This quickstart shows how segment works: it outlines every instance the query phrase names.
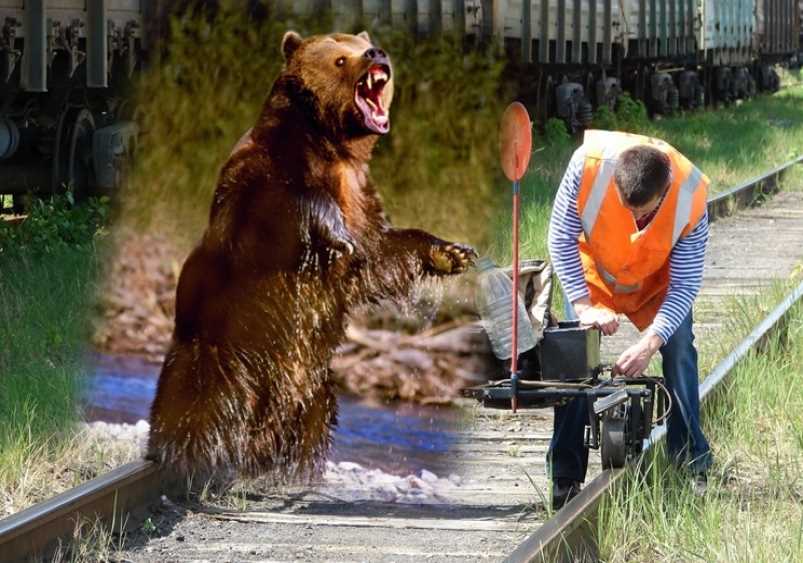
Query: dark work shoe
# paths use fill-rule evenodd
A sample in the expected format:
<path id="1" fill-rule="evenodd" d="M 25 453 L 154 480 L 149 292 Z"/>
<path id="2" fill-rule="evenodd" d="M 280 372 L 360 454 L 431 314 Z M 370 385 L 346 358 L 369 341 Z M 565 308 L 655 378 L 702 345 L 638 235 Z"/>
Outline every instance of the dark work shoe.
<path id="1" fill-rule="evenodd" d="M 557 511 L 578 494 L 581 489 L 581 482 L 559 478 L 552 481 L 552 508 Z"/>

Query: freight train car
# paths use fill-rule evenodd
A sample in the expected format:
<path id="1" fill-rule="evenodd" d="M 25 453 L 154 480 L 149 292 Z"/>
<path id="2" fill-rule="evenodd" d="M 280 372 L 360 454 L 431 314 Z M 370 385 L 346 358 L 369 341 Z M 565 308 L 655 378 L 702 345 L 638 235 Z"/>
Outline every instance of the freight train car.
<path id="1" fill-rule="evenodd" d="M 141 36 L 143 13 L 147 8 L 147 0 L 0 0 L 0 164 L 0 193 L 15 195 L 15 205 L 20 206 L 20 195 L 28 192 L 46 194 L 71 188 L 79 195 L 95 190 L 114 188 L 118 181 L 122 159 L 133 141 L 136 131 L 133 122 L 126 120 L 122 93 L 130 77 L 141 64 L 143 47 Z"/>
<path id="2" fill-rule="evenodd" d="M 680 107 L 694 108 L 709 100 L 729 101 L 753 95 L 759 89 L 776 90 L 779 81 L 770 64 L 794 58 L 799 47 L 800 19 L 798 0 L 544 0 L 338 1 L 324 2 L 310 0 L 285 4 L 300 15 L 332 7 L 338 29 L 350 29 L 358 24 L 403 26 L 421 35 L 451 28 L 480 44 L 496 41 L 520 67 L 524 97 L 536 106 L 539 119 L 559 115 L 575 130 L 589 124 L 594 106 L 613 104 L 624 88 L 645 101 L 653 112 L 664 113 Z"/>
<path id="3" fill-rule="evenodd" d="M 390 26 L 423 36 L 448 31 L 462 35 L 467 45 L 496 44 L 506 51 L 520 80 L 519 95 L 533 107 L 540 122 L 551 116 L 562 117 L 573 131 L 589 125 L 595 106 L 613 106 L 624 89 L 646 102 L 652 112 L 661 113 L 680 107 L 695 108 L 710 100 L 730 100 L 747 97 L 759 89 L 776 90 L 779 79 L 770 65 L 795 57 L 800 47 L 800 20 L 803 0 L 243 0 L 242 5 L 255 19 L 332 12 L 335 29 L 343 31 Z M 70 187 L 78 193 L 113 188 L 119 181 L 121 164 L 135 140 L 136 125 L 126 118 L 126 105 L 121 95 L 132 74 L 139 68 L 156 39 L 166 38 L 168 14 L 200 8 L 214 11 L 218 0 L 0 0 L 0 194 L 51 193 Z"/>

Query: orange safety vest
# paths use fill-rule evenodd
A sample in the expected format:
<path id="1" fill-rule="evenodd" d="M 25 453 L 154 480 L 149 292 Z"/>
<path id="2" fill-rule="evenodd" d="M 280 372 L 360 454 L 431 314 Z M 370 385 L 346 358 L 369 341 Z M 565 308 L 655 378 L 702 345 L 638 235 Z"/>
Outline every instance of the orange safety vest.
<path id="1" fill-rule="evenodd" d="M 577 204 L 584 232 L 579 236 L 579 248 L 592 304 L 600 305 L 627 316 L 639 330 L 644 330 L 651 324 L 664 300 L 669 283 L 669 256 L 676 242 L 694 228 L 706 211 L 708 178 L 678 151 L 663 141 L 639 135 L 609 131 L 587 130 L 584 137 L 585 161 Z M 639 144 L 648 144 L 669 155 L 672 168 L 671 185 L 652 220 L 643 230 L 639 231 L 632 213 L 622 202 L 614 180 L 614 170 L 619 155 L 625 150 Z"/>

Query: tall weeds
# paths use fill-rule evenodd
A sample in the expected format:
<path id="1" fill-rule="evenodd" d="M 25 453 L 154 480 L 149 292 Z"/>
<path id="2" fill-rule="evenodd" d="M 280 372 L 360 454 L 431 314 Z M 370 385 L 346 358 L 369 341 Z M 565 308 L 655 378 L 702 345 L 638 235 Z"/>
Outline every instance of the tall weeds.
<path id="1" fill-rule="evenodd" d="M 686 476 L 669 465 L 663 451 L 657 451 L 646 460 L 641 472 L 631 470 L 627 486 L 603 504 L 598 529 L 602 560 L 612 562 L 661 562 L 695 560 L 717 562 L 766 562 L 803 560 L 803 507 L 800 502 L 803 485 L 803 394 L 796 391 L 803 373 L 803 307 L 799 304 L 790 311 L 785 331 L 772 337 L 759 352 L 753 353 L 736 367 L 730 378 L 708 405 L 703 419 L 704 429 L 714 447 L 715 464 L 709 475 L 709 491 L 703 499 L 693 495 Z M 732 331 L 743 336 L 746 326 L 757 322 L 760 311 L 766 312 L 777 297 L 777 291 L 768 296 L 739 301 L 731 308 Z"/>

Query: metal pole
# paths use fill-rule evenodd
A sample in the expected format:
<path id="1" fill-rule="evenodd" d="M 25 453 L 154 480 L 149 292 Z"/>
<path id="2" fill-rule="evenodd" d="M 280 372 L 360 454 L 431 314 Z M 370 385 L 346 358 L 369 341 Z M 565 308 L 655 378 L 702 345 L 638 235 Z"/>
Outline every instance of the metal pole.
<path id="1" fill-rule="evenodd" d="M 511 368 L 511 407 L 514 414 L 517 409 L 517 387 L 518 381 L 517 362 L 518 344 L 517 339 L 518 317 L 518 290 L 519 280 L 518 276 L 519 268 L 519 200 L 520 184 L 518 180 L 513 182 L 513 260 L 512 281 L 513 285 L 512 300 L 512 345 Z"/>

